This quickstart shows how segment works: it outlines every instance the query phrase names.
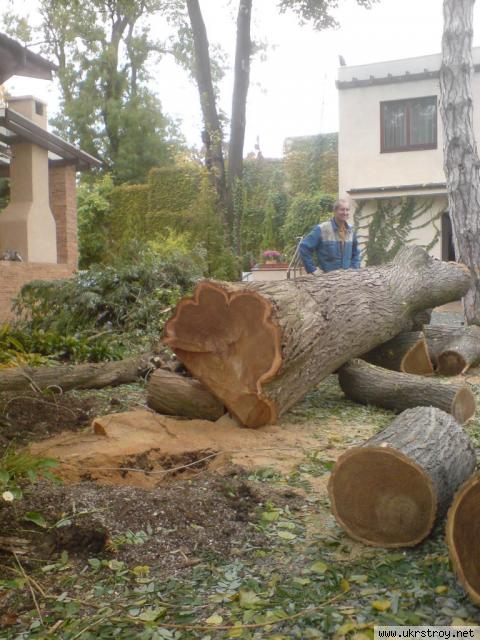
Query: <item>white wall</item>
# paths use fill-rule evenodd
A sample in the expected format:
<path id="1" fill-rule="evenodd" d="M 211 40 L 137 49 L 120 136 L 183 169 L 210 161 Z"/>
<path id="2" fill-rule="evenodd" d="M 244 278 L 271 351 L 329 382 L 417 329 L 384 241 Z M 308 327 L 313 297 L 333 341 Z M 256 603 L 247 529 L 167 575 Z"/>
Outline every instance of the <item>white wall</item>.
<path id="1" fill-rule="evenodd" d="M 442 125 L 439 111 L 437 107 L 437 149 L 380 153 L 380 102 L 385 101 L 439 95 L 439 80 L 433 78 L 416 81 L 399 82 L 361 87 L 339 89 L 339 191 L 341 195 L 352 189 L 444 182 Z M 352 67 L 340 67 L 339 72 L 339 81 L 349 81 L 353 79 L 386 78 L 388 74 L 397 75 L 427 71 L 438 71 L 440 64 L 440 54 L 435 55 Z M 480 72 L 474 74 L 472 90 L 475 104 L 480 105 Z M 475 138 L 480 139 L 480 113 L 474 117 Z M 474 60 L 480 60 L 480 48 L 474 49 Z"/>

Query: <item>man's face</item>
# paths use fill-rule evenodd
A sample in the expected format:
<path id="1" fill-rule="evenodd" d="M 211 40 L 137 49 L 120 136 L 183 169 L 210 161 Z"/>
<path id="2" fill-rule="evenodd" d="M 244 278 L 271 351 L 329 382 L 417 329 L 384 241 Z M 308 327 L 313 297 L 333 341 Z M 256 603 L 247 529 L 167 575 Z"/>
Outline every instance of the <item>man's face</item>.
<path id="1" fill-rule="evenodd" d="M 346 202 L 341 202 L 338 206 L 334 211 L 334 217 L 337 223 L 342 225 L 347 222 L 349 217 L 350 211 L 350 205 Z"/>

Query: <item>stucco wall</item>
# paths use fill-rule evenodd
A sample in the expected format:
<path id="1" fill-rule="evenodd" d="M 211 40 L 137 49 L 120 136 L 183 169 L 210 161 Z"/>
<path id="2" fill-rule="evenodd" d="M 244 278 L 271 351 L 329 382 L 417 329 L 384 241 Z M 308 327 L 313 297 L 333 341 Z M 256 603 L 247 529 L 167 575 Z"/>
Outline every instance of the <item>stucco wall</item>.
<path id="1" fill-rule="evenodd" d="M 342 195 L 353 189 L 431 183 L 443 183 L 445 179 L 443 168 L 443 139 L 440 113 L 437 107 L 437 149 L 380 153 L 381 138 L 380 103 L 384 101 L 440 95 L 438 77 L 415 81 L 393 81 L 389 84 L 383 84 L 352 88 L 339 89 L 339 190 Z M 352 67 L 344 67 L 339 69 L 339 82 L 349 82 L 355 79 L 362 81 L 371 77 L 377 79 L 398 75 L 420 73 L 424 71 L 438 71 L 440 64 L 440 55 L 435 55 Z M 475 72 L 472 85 L 474 104 L 480 104 L 480 72 Z M 477 140 L 480 139 L 480 113 L 474 116 L 474 127 Z M 480 49 L 474 49 L 474 60 L 480 59 Z"/>

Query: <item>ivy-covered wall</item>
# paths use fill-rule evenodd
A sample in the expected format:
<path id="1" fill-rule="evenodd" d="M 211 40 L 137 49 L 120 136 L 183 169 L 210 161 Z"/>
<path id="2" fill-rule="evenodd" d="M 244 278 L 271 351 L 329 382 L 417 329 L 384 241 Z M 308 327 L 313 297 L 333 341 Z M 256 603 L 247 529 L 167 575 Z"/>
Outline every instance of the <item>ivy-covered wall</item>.
<path id="1" fill-rule="evenodd" d="M 442 215 L 447 209 L 447 200 L 445 196 L 406 196 L 389 198 L 364 200 L 358 201 L 354 215 L 354 223 L 357 230 L 357 235 L 362 248 L 362 266 L 376 265 L 390 261 L 396 254 L 400 248 L 406 244 L 417 244 L 423 247 L 437 258 L 441 258 L 441 221 Z"/>

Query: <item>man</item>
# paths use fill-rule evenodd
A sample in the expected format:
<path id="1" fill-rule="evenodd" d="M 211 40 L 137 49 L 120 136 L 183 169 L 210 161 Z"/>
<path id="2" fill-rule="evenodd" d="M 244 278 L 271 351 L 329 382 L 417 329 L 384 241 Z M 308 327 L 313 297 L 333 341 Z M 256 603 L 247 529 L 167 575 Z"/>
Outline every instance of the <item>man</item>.
<path id="1" fill-rule="evenodd" d="M 307 274 L 318 275 L 322 273 L 340 269 L 360 268 L 360 253 L 357 239 L 354 229 L 347 221 L 349 217 L 350 209 L 347 200 L 340 199 L 335 202 L 333 208 L 333 217 L 329 220 L 318 225 L 303 238 L 299 246 L 300 255 Z M 312 255 L 316 256 L 318 267 L 316 267 L 312 259 Z"/>

